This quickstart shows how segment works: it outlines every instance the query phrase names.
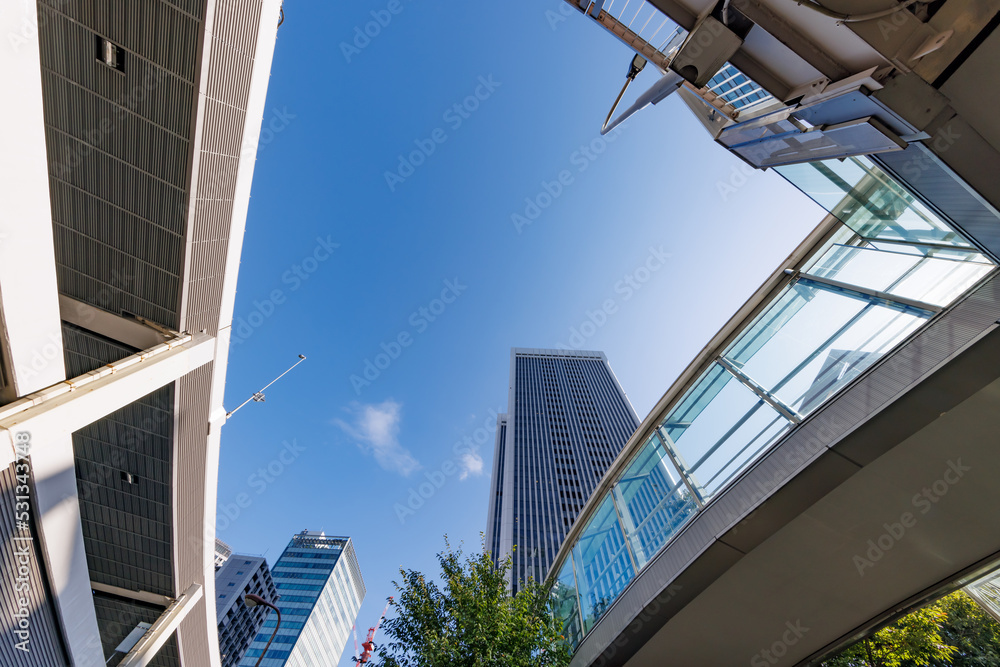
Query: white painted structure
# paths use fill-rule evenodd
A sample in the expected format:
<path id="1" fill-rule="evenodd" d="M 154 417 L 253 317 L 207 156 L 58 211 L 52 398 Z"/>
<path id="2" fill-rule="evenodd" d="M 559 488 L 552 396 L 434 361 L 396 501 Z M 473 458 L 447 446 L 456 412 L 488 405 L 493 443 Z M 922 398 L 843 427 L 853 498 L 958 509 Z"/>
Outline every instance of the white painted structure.
<path id="1" fill-rule="evenodd" d="M 0 112 L 6 130 L 0 143 L 0 316 L 0 469 L 16 465 L 15 442 L 31 434 L 31 499 L 41 567 L 37 587 L 53 594 L 36 600 L 36 613 L 52 619 L 66 652 L 61 661 L 84 667 L 105 665 L 113 647 L 102 646 L 99 628 L 127 635 L 136 614 L 163 614 L 155 641 L 140 641 L 126 664 L 147 664 L 168 641 L 178 664 L 199 666 L 219 664 L 214 593 L 214 531 L 220 430 L 226 419 L 223 398 L 230 332 L 244 228 L 281 4 L 280 0 L 197 0 L 186 3 L 151 2 L 135 8 L 135 21 L 120 24 L 113 12 L 81 12 L 74 4 L 22 1 L 0 5 L 0 86 L 11 93 Z M 154 592 L 140 581 L 107 580 L 90 550 L 96 538 L 82 507 L 96 499 L 80 497 L 79 465 L 84 445 L 74 434 L 102 420 L 114 419 L 127 430 L 139 400 L 172 386 L 171 422 L 161 426 L 173 441 L 163 456 L 173 464 L 166 479 L 139 479 L 129 470 L 131 455 L 105 462 L 108 475 L 87 483 L 126 487 L 141 495 L 168 486 L 170 564 Z M 66 331 L 78 332 L 113 357 L 86 374 L 68 378 L 67 354 L 85 364 L 86 353 L 64 347 Z M 170 49 L 157 48 L 140 29 L 156 16 L 192 27 L 157 36 L 173 42 Z M 51 664 L 38 657 L 0 653 L 0 662 L 18 665 Z M 143 154 L 155 134 L 166 148 L 151 166 Z M 129 242 L 144 224 L 146 247 L 135 249 Z M 94 58 L 95 40 L 117 63 Z M 106 141 L 117 132 L 134 137 L 134 144 Z M 72 104 L 65 91 L 85 97 L 91 104 Z M 181 243 L 168 242 L 160 230 L 169 230 Z M 100 616 L 111 608 L 119 609 L 118 619 Z M 154 294 L 167 294 L 162 303 L 150 305 Z M 84 171 L 98 178 L 81 180 Z"/>

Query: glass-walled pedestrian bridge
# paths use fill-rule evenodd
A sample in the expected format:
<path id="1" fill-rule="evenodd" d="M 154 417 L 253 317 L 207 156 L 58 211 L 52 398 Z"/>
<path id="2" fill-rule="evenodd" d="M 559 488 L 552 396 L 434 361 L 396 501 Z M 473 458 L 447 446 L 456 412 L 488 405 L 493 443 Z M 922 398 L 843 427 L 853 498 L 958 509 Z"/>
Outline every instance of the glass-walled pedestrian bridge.
<path id="1" fill-rule="evenodd" d="M 996 267 L 977 247 L 865 157 L 784 166 L 777 171 L 832 214 L 688 367 L 630 440 L 575 523 L 548 576 L 554 579 L 553 599 L 574 650 L 644 568 L 756 462 L 880 360 L 915 335 L 989 277 Z"/>

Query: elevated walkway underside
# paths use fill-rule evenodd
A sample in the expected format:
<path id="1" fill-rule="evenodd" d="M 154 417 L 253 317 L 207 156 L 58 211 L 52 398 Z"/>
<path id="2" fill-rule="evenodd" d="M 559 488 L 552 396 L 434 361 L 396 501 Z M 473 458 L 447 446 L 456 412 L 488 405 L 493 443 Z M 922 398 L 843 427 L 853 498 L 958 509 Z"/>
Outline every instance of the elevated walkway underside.
<path id="1" fill-rule="evenodd" d="M 1000 280 L 994 275 L 805 421 L 700 513 L 633 581 L 580 644 L 572 665 L 689 666 L 812 664 L 876 626 L 986 573 L 1000 561 L 1000 483 L 1000 330 Z"/>

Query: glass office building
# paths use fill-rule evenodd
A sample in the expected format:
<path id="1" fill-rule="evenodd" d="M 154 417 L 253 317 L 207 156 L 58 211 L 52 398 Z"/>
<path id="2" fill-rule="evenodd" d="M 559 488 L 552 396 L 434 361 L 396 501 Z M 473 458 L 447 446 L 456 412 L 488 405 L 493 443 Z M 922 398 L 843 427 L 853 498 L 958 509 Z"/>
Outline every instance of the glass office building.
<path id="1" fill-rule="evenodd" d="M 571 525 L 607 469 L 640 423 L 602 352 L 526 349 L 514 348 L 511 354 L 511 363 L 508 414 L 499 416 L 497 449 L 495 456 L 487 535 L 487 549 L 501 558 L 513 552 L 512 587 L 516 592 L 519 582 L 532 578 L 540 581 L 545 575 Z"/>
<path id="2" fill-rule="evenodd" d="M 326 536 L 323 532 L 304 531 L 294 536 L 271 571 L 278 596 L 276 606 L 281 610 L 281 624 L 274 639 L 260 663 L 261 667 L 335 667 L 339 662 L 366 592 L 351 539 L 347 537 Z M 246 667 L 252 667 L 261 656 L 277 624 L 277 616 L 273 614 L 267 618 L 240 664 Z"/>

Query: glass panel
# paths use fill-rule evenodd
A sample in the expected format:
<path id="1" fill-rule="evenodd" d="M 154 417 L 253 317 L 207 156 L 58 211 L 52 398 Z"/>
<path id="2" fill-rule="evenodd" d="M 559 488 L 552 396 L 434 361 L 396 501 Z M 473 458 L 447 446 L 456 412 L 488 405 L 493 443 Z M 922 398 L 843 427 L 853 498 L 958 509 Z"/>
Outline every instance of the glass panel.
<path id="1" fill-rule="evenodd" d="M 684 432 L 688 428 L 732 377 L 729 373 L 720 366 L 713 364 L 692 389 L 688 390 L 677 405 L 668 415 L 661 425 L 667 437 L 674 441 L 680 439 Z"/>
<path id="2" fill-rule="evenodd" d="M 974 582 L 965 588 L 966 592 L 973 594 L 977 602 L 982 606 L 987 607 L 987 611 L 995 618 L 1000 617 L 1000 572 L 993 572 L 985 577 Z"/>
<path id="3" fill-rule="evenodd" d="M 875 239 L 862 242 L 865 246 L 880 250 L 928 256 L 938 258 L 992 264 L 991 260 L 977 250 L 958 246 L 934 246 L 909 243 L 887 239 Z"/>
<path id="4" fill-rule="evenodd" d="M 750 390 L 717 364 L 713 365 L 687 394 L 681 404 L 665 419 L 665 424 L 676 423 L 678 419 L 686 419 L 685 406 L 693 398 L 711 395 L 710 401 L 699 405 L 698 412 L 683 429 L 674 428 L 673 447 L 680 462 L 687 470 L 706 498 L 721 488 L 740 470 L 760 453 L 788 428 L 789 422 Z"/>
<path id="5" fill-rule="evenodd" d="M 940 306 L 947 306 L 993 269 L 992 264 L 966 261 L 857 247 L 838 245 L 829 249 L 810 271 L 810 274 L 837 280 L 903 297 L 913 299 Z"/>
<path id="6" fill-rule="evenodd" d="M 750 377 L 768 389 L 783 403 L 803 415 L 807 414 L 903 339 L 925 320 L 919 315 L 895 310 L 825 290 L 819 286 L 797 283 L 788 288 L 727 350 L 726 355 Z"/>
<path id="7" fill-rule="evenodd" d="M 754 82 L 736 69 L 731 64 L 727 63 L 719 71 L 707 84 L 706 88 L 737 109 L 743 108 L 770 98 L 770 95 Z"/>
<path id="8" fill-rule="evenodd" d="M 823 257 L 829 249 L 836 245 L 848 245 L 853 246 L 866 243 L 865 240 L 858 236 L 855 232 L 845 225 L 839 225 L 836 231 L 814 254 L 804 261 L 800 268 L 800 272 L 810 272 L 812 267 Z"/>
<path id="9" fill-rule="evenodd" d="M 861 153 L 876 153 L 901 149 L 895 137 L 867 119 L 859 119 L 853 121 L 803 130 L 799 129 L 789 133 L 769 136 L 753 143 L 738 145 L 731 142 L 729 137 L 720 133 L 720 139 L 730 150 L 758 168 L 773 167 L 802 163 L 816 164 L 831 160 L 836 160 Z"/>
<path id="10" fill-rule="evenodd" d="M 623 533 L 610 496 L 606 496 L 585 527 L 573 551 L 585 633 L 589 632 L 594 624 L 634 577 L 635 573 L 630 556 L 627 550 Z"/>
<path id="11" fill-rule="evenodd" d="M 572 561 L 570 557 L 563 566 L 553 587 L 551 597 L 552 612 L 555 617 L 562 621 L 564 636 L 574 650 L 582 637 L 580 615 Z"/>
<path id="12" fill-rule="evenodd" d="M 670 463 L 660 438 L 654 433 L 614 486 L 614 495 L 638 568 L 642 568 L 659 550 L 695 513 L 697 506 L 688 489 Z"/>
<path id="13" fill-rule="evenodd" d="M 824 208 L 858 233 L 870 239 L 881 238 L 917 243 L 929 243 L 970 247 L 971 244 L 865 157 L 854 157 L 843 160 L 827 160 L 776 167 L 775 170 Z"/>

